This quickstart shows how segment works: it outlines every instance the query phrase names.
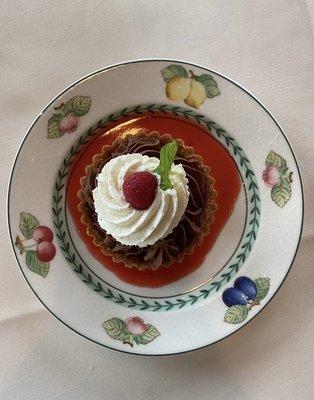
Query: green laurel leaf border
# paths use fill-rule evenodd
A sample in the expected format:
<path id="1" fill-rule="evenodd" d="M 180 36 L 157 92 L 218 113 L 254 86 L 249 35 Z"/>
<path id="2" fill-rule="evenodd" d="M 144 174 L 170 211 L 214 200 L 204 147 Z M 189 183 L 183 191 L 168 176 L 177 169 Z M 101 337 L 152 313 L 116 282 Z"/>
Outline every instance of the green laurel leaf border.
<path id="1" fill-rule="evenodd" d="M 116 303 L 130 308 L 145 311 L 170 311 L 184 308 L 205 299 L 210 295 L 215 293 L 237 273 L 247 258 L 256 239 L 260 216 L 260 195 L 256 177 L 250 163 L 243 150 L 229 134 L 217 124 L 206 117 L 192 110 L 177 106 L 172 106 L 168 104 L 150 104 L 148 105 L 141 105 L 125 108 L 118 112 L 101 119 L 84 133 L 72 147 L 63 161 L 58 173 L 53 192 L 52 206 L 53 222 L 60 247 L 66 259 L 74 271 L 82 280 L 86 284 L 103 297 Z M 78 258 L 70 243 L 64 221 L 64 196 L 65 182 L 74 158 L 80 151 L 82 147 L 88 143 L 95 133 L 95 129 L 103 127 L 121 117 L 128 117 L 147 113 L 151 114 L 158 113 L 171 114 L 188 119 L 210 130 L 229 150 L 237 160 L 243 173 L 242 178 L 246 181 L 247 199 L 249 209 L 244 234 L 230 265 L 224 268 L 218 279 L 205 285 L 191 293 L 183 295 L 178 298 L 170 297 L 156 300 L 128 294 L 100 282 L 89 271 Z"/>

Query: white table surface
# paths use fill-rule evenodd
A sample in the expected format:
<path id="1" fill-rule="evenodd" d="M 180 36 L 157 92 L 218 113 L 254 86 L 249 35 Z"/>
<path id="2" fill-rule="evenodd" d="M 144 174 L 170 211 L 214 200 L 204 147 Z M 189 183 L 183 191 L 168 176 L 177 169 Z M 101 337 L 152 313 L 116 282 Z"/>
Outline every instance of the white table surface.
<path id="1" fill-rule="evenodd" d="M 0 186 L 0 365 L 0 400 L 68 399 L 111 400 L 238 399 L 314 399 L 314 289 L 314 201 L 313 157 L 314 153 L 314 4 L 309 0 L 282 0 L 270 1 L 240 0 L 218 1 L 164 0 L 102 1 L 98 0 L 52 1 L 1 0 L 0 5 Z M 80 337 L 55 320 L 33 295 L 15 263 L 7 234 L 5 200 L 9 172 L 14 156 L 27 129 L 40 111 L 56 94 L 78 78 L 112 63 L 146 57 L 159 57 L 184 59 L 207 66 L 229 76 L 249 89 L 269 108 L 282 126 L 294 147 L 303 175 L 306 205 L 303 237 L 295 263 L 281 290 L 269 306 L 246 327 L 229 338 L 206 349 L 179 356 L 149 358 L 125 355 L 98 346 Z"/>

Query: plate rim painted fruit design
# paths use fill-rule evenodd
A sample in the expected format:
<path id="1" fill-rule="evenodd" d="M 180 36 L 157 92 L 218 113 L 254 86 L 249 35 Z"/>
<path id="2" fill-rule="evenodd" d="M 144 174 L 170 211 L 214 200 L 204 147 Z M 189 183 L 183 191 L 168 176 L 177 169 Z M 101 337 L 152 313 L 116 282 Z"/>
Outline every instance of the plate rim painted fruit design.
<path id="1" fill-rule="evenodd" d="M 66 189 L 64 184 L 67 172 L 71 165 L 72 155 L 76 153 L 85 141 L 90 140 L 95 129 L 108 123 L 108 118 L 104 117 L 97 125 L 78 138 L 60 164 L 54 188 L 52 199 L 53 222 L 60 247 L 66 259 L 79 277 L 96 292 L 109 300 L 133 309 L 153 311 L 168 311 L 190 306 L 205 299 L 209 296 L 214 294 L 226 285 L 235 274 L 240 271 L 242 266 L 252 250 L 258 233 L 260 216 L 260 196 L 256 177 L 252 167 L 243 150 L 232 136 L 216 124 L 195 111 L 164 104 L 154 104 L 153 106 L 138 105 L 116 112 L 109 122 L 114 118 L 119 119 L 122 111 L 131 117 L 142 114 L 146 111 L 157 112 L 161 109 L 169 114 L 184 115 L 196 120 L 198 124 L 206 126 L 209 133 L 220 143 L 231 149 L 234 154 L 234 159 L 240 174 L 245 192 L 246 204 L 246 213 L 245 226 L 237 246 L 234 252 L 227 262 L 211 281 L 187 292 L 169 296 L 159 297 L 140 296 L 135 293 L 121 290 L 98 277 L 81 257 L 77 251 L 69 233 L 65 208 Z"/>
<path id="2" fill-rule="evenodd" d="M 35 120 L 27 132 L 19 148 L 11 170 L 7 198 L 8 228 L 15 257 L 22 273 L 31 289 L 45 307 L 60 321 L 72 330 L 84 337 L 103 346 L 126 353 L 142 355 L 166 355 L 183 353 L 211 345 L 229 336 L 243 327 L 264 309 L 278 291 L 288 274 L 296 256 L 302 233 L 304 213 L 304 199 L 302 181 L 295 154 L 286 136 L 276 120 L 261 102 L 242 86 L 220 73 L 190 62 L 168 59 L 144 59 L 115 64 L 92 73 L 69 86 L 52 100 Z M 52 261 L 48 271 L 45 265 L 42 274 L 33 272 L 26 264 L 24 255 L 19 255 L 21 244 L 16 245 L 14 239 L 19 231 L 18 218 L 22 212 L 28 213 L 35 218 L 43 229 L 38 234 L 43 236 L 43 244 L 39 247 L 47 251 L 56 245 L 56 238 L 51 239 L 47 232 L 51 228 L 52 216 L 45 215 L 30 206 L 27 196 L 18 208 L 12 205 L 12 193 L 14 194 L 19 177 L 18 172 L 25 161 L 23 155 L 29 143 L 35 136 L 37 127 L 41 126 L 44 138 L 58 148 L 57 142 L 64 139 L 68 146 L 75 142 L 75 134 L 82 135 L 84 129 L 94 124 L 99 114 L 99 104 L 93 93 L 93 82 L 97 80 L 106 82 L 107 73 L 113 72 L 118 75 L 123 70 L 131 74 L 142 66 L 146 65 L 146 73 L 155 76 L 154 86 L 159 94 L 158 103 L 173 104 L 180 108 L 184 99 L 191 112 L 199 107 L 200 113 L 218 123 L 234 136 L 234 132 L 225 123 L 220 121 L 216 105 L 224 95 L 227 109 L 229 100 L 236 96 L 253 107 L 261 115 L 265 125 L 279 133 L 278 137 L 284 144 L 283 150 L 273 142 L 258 158 L 258 164 L 254 159 L 254 166 L 261 192 L 262 218 L 268 218 L 267 213 L 263 215 L 266 209 L 272 213 L 283 212 L 294 206 L 297 211 L 297 225 L 288 259 L 283 261 L 282 271 L 271 270 L 267 263 L 264 270 L 246 266 L 252 263 L 253 254 L 245 264 L 245 268 L 229 282 L 228 288 L 221 289 L 212 299 L 194 306 L 196 315 L 195 327 L 187 326 L 182 319 L 186 309 L 174 311 L 168 314 L 130 309 L 117 305 L 108 306 L 95 301 L 94 308 L 99 311 L 96 323 L 89 323 L 87 317 L 79 322 L 66 306 L 61 310 L 57 299 L 54 303 L 49 297 L 49 285 L 56 285 L 61 267 L 61 251 L 58 247 L 55 255 L 38 252 L 44 264 L 46 259 Z M 165 78 L 161 72 L 171 66 L 179 66 L 191 72 L 189 85 L 179 101 L 168 96 L 179 80 L 174 81 L 167 94 L 165 88 Z M 47 125 L 49 118 L 59 112 L 51 123 L 52 140 L 48 139 L 43 127 Z M 156 103 L 156 94 L 153 102 L 144 97 L 143 101 L 130 98 L 128 105 Z M 83 284 L 80 290 L 91 304 L 98 295 L 87 294 Z M 178 348 L 173 338 L 181 335 L 182 348 Z M 175 68 L 168 73 L 169 80 L 175 78 L 170 73 L 177 73 Z M 71 274 L 76 278 L 72 271 L 64 271 L 68 280 Z M 246 150 L 245 136 L 239 144 Z M 29 245 L 38 247 L 41 239 L 35 235 L 38 242 Z M 171 320 L 165 321 L 161 314 L 169 315 Z M 191 338 L 190 328 L 195 330 L 195 338 Z M 240 122 L 236 120 L 237 130 L 241 133 Z M 229 293 L 225 296 L 223 305 L 223 293 L 230 288 Z M 57 172 L 60 163 L 55 162 L 54 167 Z M 174 327 L 179 323 L 180 328 L 176 333 Z M 280 230 L 279 226 L 273 228 L 276 232 Z M 179 67 L 179 74 L 185 75 Z M 124 107 L 116 107 L 115 112 Z M 59 160 L 65 155 L 60 153 Z M 90 312 L 90 319 L 95 317 Z M 29 230 L 34 231 L 32 224 Z M 258 138 L 263 139 L 263 133 Z"/>

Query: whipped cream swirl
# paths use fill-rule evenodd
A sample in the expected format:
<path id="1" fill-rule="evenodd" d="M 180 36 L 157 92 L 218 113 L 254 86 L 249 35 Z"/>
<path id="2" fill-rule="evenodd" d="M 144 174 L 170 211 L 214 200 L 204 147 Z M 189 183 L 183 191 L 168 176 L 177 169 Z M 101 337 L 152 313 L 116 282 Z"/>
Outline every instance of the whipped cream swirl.
<path id="1" fill-rule="evenodd" d="M 93 192 L 94 203 L 100 227 L 122 244 L 130 246 L 134 246 L 145 247 L 154 243 L 170 234 L 180 221 L 186 209 L 189 198 L 188 180 L 185 171 L 181 164 L 172 164 L 169 176 L 174 188 L 163 191 L 158 184 L 155 198 L 151 206 L 145 210 L 136 210 L 125 200 L 122 188 L 124 180 L 127 176 L 136 172 L 147 171 L 152 173 L 157 167 L 159 163 L 159 159 L 155 157 L 150 157 L 142 154 L 134 153 L 119 156 L 110 160 L 103 168 L 97 177 L 97 184 Z M 155 174 L 156 178 L 160 182 L 159 175 Z"/>

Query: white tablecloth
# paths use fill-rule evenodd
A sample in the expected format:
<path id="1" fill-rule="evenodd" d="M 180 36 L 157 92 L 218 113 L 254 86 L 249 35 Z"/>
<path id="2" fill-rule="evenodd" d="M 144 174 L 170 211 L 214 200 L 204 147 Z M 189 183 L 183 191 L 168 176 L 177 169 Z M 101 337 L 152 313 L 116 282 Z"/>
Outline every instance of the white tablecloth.
<path id="1" fill-rule="evenodd" d="M 297 0 L 258 1 L 248 0 L 213 1 L 169 0 L 121 0 L 113 1 L 79 0 L 73 1 L 1 0 L 0 5 L 0 127 L 1 133 L 0 156 L 0 218 L 0 400 L 85 399 L 94 400 L 231 399 L 314 399 L 314 343 L 313 339 L 314 321 L 314 253 L 314 186 L 313 182 L 314 128 L 314 11 L 313 2 Z M 273 113 L 287 134 L 295 150 L 303 175 L 306 203 L 303 239 L 293 268 L 281 290 L 269 306 L 245 328 L 224 341 L 203 350 L 179 356 L 150 358 L 124 355 L 98 346 L 80 337 L 63 326 L 48 313 L 33 295 L 21 275 L 13 257 L 6 228 L 5 191 L 13 158 L 27 129 L 42 108 L 61 90 L 75 80 L 106 65 L 125 60 L 147 57 L 157 57 L 185 59 L 215 69 L 241 83 L 256 95 Z"/>

